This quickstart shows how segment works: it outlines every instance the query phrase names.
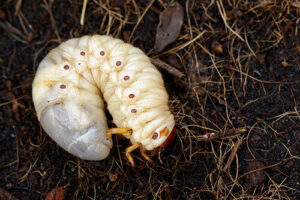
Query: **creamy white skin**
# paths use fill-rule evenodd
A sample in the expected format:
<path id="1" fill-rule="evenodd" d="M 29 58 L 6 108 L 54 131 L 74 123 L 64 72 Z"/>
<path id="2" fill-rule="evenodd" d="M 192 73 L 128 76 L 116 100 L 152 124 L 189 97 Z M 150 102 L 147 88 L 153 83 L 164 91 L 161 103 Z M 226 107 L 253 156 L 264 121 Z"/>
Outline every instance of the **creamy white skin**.
<path id="1" fill-rule="evenodd" d="M 103 97 L 117 127 L 124 127 L 132 129 L 132 134 L 124 134 L 134 144 L 139 144 L 147 150 L 151 150 L 163 144 L 175 126 L 174 118 L 169 109 L 168 98 L 160 72 L 151 63 L 149 58 L 139 49 L 118 39 L 107 36 L 94 35 L 71 39 L 63 43 L 53 50 L 43 59 L 38 68 L 33 84 L 33 99 L 38 118 L 47 134 L 62 147 L 72 154 L 82 159 L 91 160 L 102 160 L 108 156 L 112 145 L 111 139 L 106 139 L 107 124 L 104 109 Z"/>

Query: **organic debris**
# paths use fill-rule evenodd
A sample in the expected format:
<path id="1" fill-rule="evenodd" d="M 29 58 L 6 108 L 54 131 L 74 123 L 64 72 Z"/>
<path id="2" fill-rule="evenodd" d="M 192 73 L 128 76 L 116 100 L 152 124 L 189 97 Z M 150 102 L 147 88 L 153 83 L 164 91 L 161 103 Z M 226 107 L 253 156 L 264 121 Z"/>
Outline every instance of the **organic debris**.
<path id="1" fill-rule="evenodd" d="M 180 34 L 181 28 L 183 23 L 184 13 L 182 6 L 177 2 L 173 2 L 161 13 L 160 17 L 160 21 L 157 27 L 156 32 L 156 36 L 154 49 L 156 53 L 158 53 L 162 51 L 165 47 L 177 39 Z"/>
<path id="2" fill-rule="evenodd" d="M 169 73 L 173 75 L 179 77 L 177 78 L 181 78 L 185 75 L 184 74 L 175 68 L 168 64 L 164 62 L 159 59 L 153 59 L 151 60 L 152 64 L 153 64 L 159 68 L 161 68 L 165 70 Z"/>
<path id="3" fill-rule="evenodd" d="M 61 187 L 57 187 L 59 188 L 55 188 L 51 190 L 48 194 L 46 198 L 46 200 L 63 200 L 65 197 L 65 189 Z"/>
<path id="4" fill-rule="evenodd" d="M 216 54 L 222 54 L 223 52 L 223 46 L 217 41 L 213 41 L 212 44 L 212 48 Z"/>
<path id="5" fill-rule="evenodd" d="M 263 186 L 261 184 L 264 182 L 265 178 L 265 174 L 264 169 L 263 171 L 264 165 L 259 161 L 251 161 L 253 162 L 249 162 L 248 167 L 248 173 L 249 173 L 247 177 L 251 186 L 255 187 L 259 186 Z"/>

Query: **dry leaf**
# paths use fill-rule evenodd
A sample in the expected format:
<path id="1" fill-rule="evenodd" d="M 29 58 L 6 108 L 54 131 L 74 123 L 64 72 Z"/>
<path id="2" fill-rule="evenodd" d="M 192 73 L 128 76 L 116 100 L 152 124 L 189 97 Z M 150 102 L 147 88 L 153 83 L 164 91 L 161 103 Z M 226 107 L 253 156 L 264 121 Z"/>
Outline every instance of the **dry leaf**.
<path id="1" fill-rule="evenodd" d="M 157 27 L 156 37 L 154 49 L 157 53 L 162 51 L 166 46 L 176 40 L 180 33 L 183 22 L 184 12 L 183 7 L 177 2 L 173 2 L 161 13 L 160 17 L 160 21 Z"/>
<path id="2" fill-rule="evenodd" d="M 46 200 L 63 200 L 65 196 L 65 190 L 61 187 L 57 187 L 59 188 L 55 188 L 50 191 L 47 195 Z"/>

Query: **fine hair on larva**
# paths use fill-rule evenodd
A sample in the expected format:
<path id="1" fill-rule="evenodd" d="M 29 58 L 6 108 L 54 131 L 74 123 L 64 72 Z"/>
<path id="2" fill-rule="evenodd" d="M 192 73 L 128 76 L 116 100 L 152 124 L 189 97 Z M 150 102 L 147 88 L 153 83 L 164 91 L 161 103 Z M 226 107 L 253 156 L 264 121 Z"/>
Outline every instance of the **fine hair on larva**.
<path id="1" fill-rule="evenodd" d="M 126 156 L 133 166 L 134 164 L 130 152 L 139 147 L 142 154 L 147 160 L 152 161 L 143 151 L 165 146 L 174 135 L 174 118 L 168 106 L 168 97 L 161 74 L 142 50 L 120 40 L 109 36 L 94 35 L 70 39 L 51 50 L 45 58 L 40 63 L 33 82 L 32 91 L 34 105 L 40 122 L 43 128 L 52 139 L 68 152 L 82 159 L 89 160 L 102 160 L 108 156 L 112 145 L 111 134 L 122 134 L 131 141 L 132 145 L 126 149 Z M 107 108 L 110 113 L 117 128 L 108 128 L 104 108 L 104 100 L 107 104 Z"/>

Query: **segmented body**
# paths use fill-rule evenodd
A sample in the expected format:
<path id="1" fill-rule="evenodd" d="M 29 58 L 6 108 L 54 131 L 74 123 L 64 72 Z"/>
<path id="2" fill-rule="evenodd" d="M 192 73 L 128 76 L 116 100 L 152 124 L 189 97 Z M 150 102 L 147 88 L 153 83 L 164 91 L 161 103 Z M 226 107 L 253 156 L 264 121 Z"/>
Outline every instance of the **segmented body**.
<path id="1" fill-rule="evenodd" d="M 174 126 L 174 118 L 169 109 L 168 102 L 168 97 L 161 74 L 151 63 L 149 58 L 139 49 L 118 39 L 107 36 L 94 35 L 71 39 L 63 43 L 53 50 L 43 59 L 38 68 L 33 84 L 33 99 L 38 118 L 48 135 L 67 151 L 83 159 L 92 160 L 100 160 L 107 157 L 112 146 L 112 140 L 106 138 L 107 125 L 104 110 L 104 99 L 117 127 L 125 127 L 132 130 L 132 134 L 123 134 L 134 144 L 140 144 L 143 148 L 150 150 L 161 145 L 169 135 Z"/>

